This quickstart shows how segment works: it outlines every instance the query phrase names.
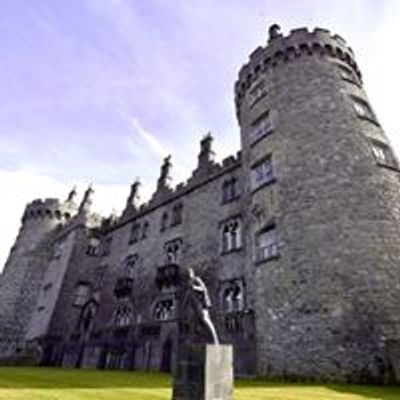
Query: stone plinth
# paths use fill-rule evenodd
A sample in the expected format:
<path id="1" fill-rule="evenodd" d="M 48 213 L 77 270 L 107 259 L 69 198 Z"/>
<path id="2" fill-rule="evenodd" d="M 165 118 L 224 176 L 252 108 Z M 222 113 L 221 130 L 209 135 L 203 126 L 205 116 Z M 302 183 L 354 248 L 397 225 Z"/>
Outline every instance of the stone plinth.
<path id="1" fill-rule="evenodd" d="M 233 400 L 233 355 L 232 346 L 228 345 L 210 345 L 188 344 L 182 344 L 178 352 L 178 362 L 177 369 L 174 376 L 173 393 L 173 400 Z"/>

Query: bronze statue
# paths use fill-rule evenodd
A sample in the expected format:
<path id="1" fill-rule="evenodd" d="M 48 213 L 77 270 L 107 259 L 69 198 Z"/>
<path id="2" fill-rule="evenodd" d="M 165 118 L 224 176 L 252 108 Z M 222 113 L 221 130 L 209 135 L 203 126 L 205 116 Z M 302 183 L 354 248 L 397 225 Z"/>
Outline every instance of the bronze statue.
<path id="1" fill-rule="evenodd" d="M 193 304 L 200 319 L 203 324 L 212 337 L 214 344 L 219 344 L 219 341 L 215 327 L 211 319 L 210 313 L 210 309 L 212 305 L 208 290 L 203 280 L 198 276 L 196 276 L 192 268 L 187 268 L 188 276 L 188 288 L 191 292 Z"/>

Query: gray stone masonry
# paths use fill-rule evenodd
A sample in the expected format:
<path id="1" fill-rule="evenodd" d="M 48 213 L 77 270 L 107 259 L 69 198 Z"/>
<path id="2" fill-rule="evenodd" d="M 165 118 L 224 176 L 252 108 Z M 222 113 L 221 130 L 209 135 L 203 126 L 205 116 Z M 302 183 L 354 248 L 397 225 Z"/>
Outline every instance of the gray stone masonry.
<path id="1" fill-rule="evenodd" d="M 139 205 L 139 184 L 133 184 L 125 209 L 120 216 L 105 218 L 92 214 L 90 207 L 94 200 L 93 188 L 88 188 L 80 205 L 74 204 L 75 190 L 63 202 L 55 199 L 36 200 L 27 206 L 19 233 L 0 279 L 0 356 L 15 354 L 30 346 L 42 352 L 41 364 L 91 368 L 159 370 L 170 371 L 177 367 L 176 264 L 191 268 L 207 283 L 213 304 L 212 316 L 223 344 L 233 344 L 235 374 L 297 379 L 363 382 L 400 382 L 400 319 L 398 309 L 400 302 L 400 185 L 399 164 L 368 100 L 353 52 L 342 38 L 322 29 L 296 29 L 285 35 L 274 25 L 266 46 L 257 48 L 240 71 L 235 87 L 236 112 L 241 131 L 241 151 L 219 163 L 214 162 L 211 135 L 206 135 L 201 142 L 197 167 L 187 181 L 174 188 L 170 187 L 171 159 L 163 160 L 157 189 L 148 203 Z"/>

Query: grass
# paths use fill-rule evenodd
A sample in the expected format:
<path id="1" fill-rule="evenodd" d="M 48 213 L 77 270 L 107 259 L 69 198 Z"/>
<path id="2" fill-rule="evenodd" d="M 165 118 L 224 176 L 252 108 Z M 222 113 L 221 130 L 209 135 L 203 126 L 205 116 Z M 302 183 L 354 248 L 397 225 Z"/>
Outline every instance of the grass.
<path id="1" fill-rule="evenodd" d="M 165 374 L 122 371 L 77 370 L 48 368 L 2 367 L 0 371 L 0 400 L 140 400 L 171 400 L 171 377 Z M 238 380 L 235 384 L 235 400 L 380 400 L 400 400 L 400 387 L 387 387 L 355 385 L 291 384 L 275 383 L 259 380 Z"/>

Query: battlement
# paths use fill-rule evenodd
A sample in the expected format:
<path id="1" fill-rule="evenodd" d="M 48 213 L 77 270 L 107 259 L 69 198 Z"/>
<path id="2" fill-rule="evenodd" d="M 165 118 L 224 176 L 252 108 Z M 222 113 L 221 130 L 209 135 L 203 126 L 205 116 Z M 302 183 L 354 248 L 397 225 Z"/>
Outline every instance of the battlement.
<path id="1" fill-rule="evenodd" d="M 69 220 L 71 216 L 70 212 L 66 208 L 64 204 L 57 199 L 53 198 L 48 198 L 46 199 L 36 199 L 27 205 L 24 213 L 22 219 L 22 223 L 33 220 L 38 220 L 48 218 L 48 219 Z"/>
<path id="2" fill-rule="evenodd" d="M 143 203 L 135 210 L 133 210 L 128 213 L 123 212 L 122 215 L 110 224 L 105 224 L 106 229 L 114 229 L 135 219 L 141 218 L 146 214 L 158 208 L 175 201 L 202 186 L 241 166 L 242 160 L 242 154 L 240 150 L 238 152 L 223 159 L 221 163 L 212 162 L 204 171 L 200 171 L 201 169 L 194 170 L 191 176 L 184 182 L 179 183 L 175 187 L 163 192 L 161 196 L 157 197 L 153 196 L 148 203 Z"/>
<path id="3" fill-rule="evenodd" d="M 274 68 L 282 63 L 288 63 L 300 57 L 309 56 L 330 57 L 339 59 L 353 69 L 361 81 L 361 73 L 354 59 L 354 54 L 352 50 L 341 36 L 332 33 L 328 30 L 315 27 L 314 31 L 310 31 L 306 28 L 292 29 L 286 37 L 279 33 L 279 26 L 274 27 L 270 28 L 270 37 L 268 43 L 265 47 L 259 47 L 251 53 L 248 63 L 243 66 L 239 73 L 239 77 L 235 84 L 235 94 L 236 106 L 239 107 L 242 99 L 245 95 L 247 90 L 260 74 Z"/>

